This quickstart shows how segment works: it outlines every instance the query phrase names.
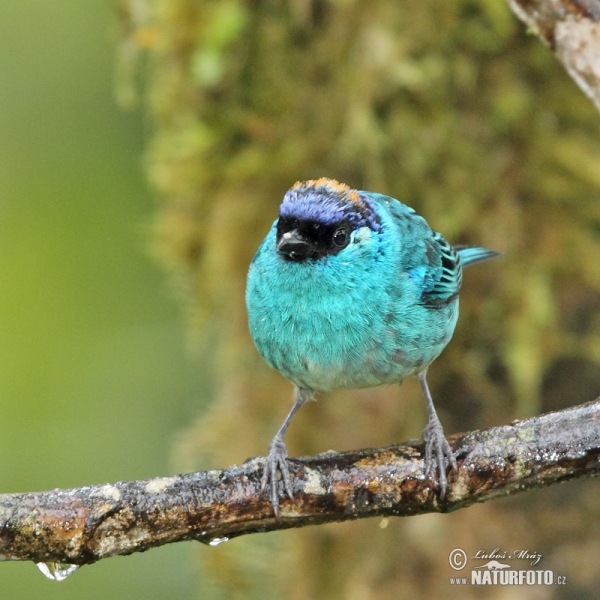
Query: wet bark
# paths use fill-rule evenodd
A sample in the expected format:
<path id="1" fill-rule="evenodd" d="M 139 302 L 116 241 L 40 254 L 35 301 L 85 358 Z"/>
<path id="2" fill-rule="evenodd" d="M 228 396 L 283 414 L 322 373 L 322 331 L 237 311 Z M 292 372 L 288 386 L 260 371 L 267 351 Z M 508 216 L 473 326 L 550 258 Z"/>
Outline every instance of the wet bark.
<path id="1" fill-rule="evenodd" d="M 573 79 L 600 111 L 600 0 L 508 0 L 512 11 L 551 49 Z"/>
<path id="2" fill-rule="evenodd" d="M 600 472 L 600 400 L 504 426 L 450 436 L 449 440 L 456 454 L 459 468 L 449 475 L 449 491 L 445 502 L 440 502 L 435 483 L 424 478 L 423 442 L 415 441 L 378 449 L 368 449 L 340 454 L 334 452 L 291 460 L 294 500 L 282 499 L 280 520 L 275 520 L 269 503 L 259 490 L 262 467 L 260 459 L 252 459 L 243 464 L 219 470 L 152 479 L 33 493 L 0 495 L 0 560 L 31 560 L 37 562 L 58 562 L 78 565 L 92 563 L 109 556 L 124 555 L 177 541 L 196 540 L 213 545 L 240 535 L 377 516 L 408 516 L 431 512 L 449 512 L 497 497 L 555 484 L 573 478 L 593 476 Z"/>

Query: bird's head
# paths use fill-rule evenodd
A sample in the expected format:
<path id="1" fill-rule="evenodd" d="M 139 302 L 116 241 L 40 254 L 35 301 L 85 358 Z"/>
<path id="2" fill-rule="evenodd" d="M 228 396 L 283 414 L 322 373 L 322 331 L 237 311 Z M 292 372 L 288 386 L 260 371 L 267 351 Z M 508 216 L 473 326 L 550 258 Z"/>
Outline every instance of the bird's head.
<path id="1" fill-rule="evenodd" d="M 353 231 L 362 227 L 368 227 L 376 232 L 380 230 L 380 223 L 374 206 L 370 199 L 359 192 L 333 179 L 321 178 L 321 179 L 298 182 L 286 193 L 280 208 L 277 226 L 276 251 L 285 259 L 295 261 L 320 258 L 337 254 L 350 244 Z"/>

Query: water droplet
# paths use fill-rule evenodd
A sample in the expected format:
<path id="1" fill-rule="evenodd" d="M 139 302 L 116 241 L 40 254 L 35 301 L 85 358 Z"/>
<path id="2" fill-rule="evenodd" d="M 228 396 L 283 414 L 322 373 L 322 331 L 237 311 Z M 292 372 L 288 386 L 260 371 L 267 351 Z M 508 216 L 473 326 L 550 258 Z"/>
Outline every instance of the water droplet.
<path id="1" fill-rule="evenodd" d="M 49 579 L 57 581 L 62 581 L 77 570 L 80 565 L 56 562 L 40 562 L 35 564 L 41 572 Z"/>
<path id="2" fill-rule="evenodd" d="M 229 537 L 222 537 L 220 538 L 214 538 L 209 541 L 209 545 L 212 546 L 217 546 L 225 542 L 229 541 Z"/>

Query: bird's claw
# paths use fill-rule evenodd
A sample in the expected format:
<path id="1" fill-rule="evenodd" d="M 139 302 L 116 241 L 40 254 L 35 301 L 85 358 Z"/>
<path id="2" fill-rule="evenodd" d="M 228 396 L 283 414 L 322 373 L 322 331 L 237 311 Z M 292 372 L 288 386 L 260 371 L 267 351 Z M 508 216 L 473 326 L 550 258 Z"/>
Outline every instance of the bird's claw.
<path id="1" fill-rule="evenodd" d="M 423 432 L 423 438 L 426 442 L 425 455 L 425 476 L 430 479 L 438 481 L 440 489 L 440 499 L 445 499 L 448 485 L 447 481 L 446 470 L 448 466 L 457 471 L 458 467 L 453 451 L 444 435 L 443 429 L 438 419 L 431 419 Z M 439 478 L 436 477 L 436 470 L 439 474 Z"/>
<path id="2" fill-rule="evenodd" d="M 292 485 L 287 458 L 287 450 L 282 438 L 275 437 L 269 447 L 268 453 L 264 459 L 264 465 L 263 474 L 261 480 L 261 492 L 262 494 L 269 484 L 271 505 L 277 519 L 279 516 L 279 493 L 280 487 L 279 482 L 278 471 L 281 475 L 281 481 L 283 490 L 291 500 L 293 500 Z"/>

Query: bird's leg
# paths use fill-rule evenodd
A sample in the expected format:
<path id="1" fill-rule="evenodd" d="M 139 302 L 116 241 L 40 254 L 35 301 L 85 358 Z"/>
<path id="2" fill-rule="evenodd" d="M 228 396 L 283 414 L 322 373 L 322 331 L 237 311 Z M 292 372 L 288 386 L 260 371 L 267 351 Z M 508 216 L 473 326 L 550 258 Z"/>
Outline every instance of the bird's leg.
<path id="1" fill-rule="evenodd" d="M 426 443 L 425 457 L 426 477 L 435 479 L 435 475 L 436 469 L 439 473 L 440 498 L 445 499 L 447 488 L 446 467 L 448 462 L 453 469 L 458 469 L 457 463 L 452 450 L 444 435 L 443 429 L 440 421 L 436 413 L 430 391 L 426 379 L 426 371 L 421 371 L 417 376 L 421 384 L 426 400 L 429 417 L 428 423 L 423 432 L 423 438 Z"/>
<path id="2" fill-rule="evenodd" d="M 281 474 L 281 478 L 284 490 L 292 501 L 293 499 L 292 487 L 287 460 L 287 450 L 283 438 L 295 414 L 304 403 L 312 398 L 313 390 L 296 387 L 294 404 L 277 433 L 274 437 L 269 447 L 268 453 L 265 459 L 265 464 L 261 481 L 261 493 L 270 482 L 271 503 L 276 517 L 279 517 L 279 500 L 278 469 Z"/>

